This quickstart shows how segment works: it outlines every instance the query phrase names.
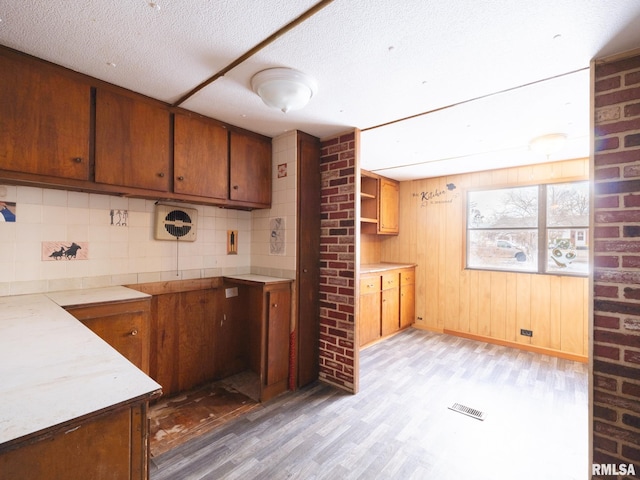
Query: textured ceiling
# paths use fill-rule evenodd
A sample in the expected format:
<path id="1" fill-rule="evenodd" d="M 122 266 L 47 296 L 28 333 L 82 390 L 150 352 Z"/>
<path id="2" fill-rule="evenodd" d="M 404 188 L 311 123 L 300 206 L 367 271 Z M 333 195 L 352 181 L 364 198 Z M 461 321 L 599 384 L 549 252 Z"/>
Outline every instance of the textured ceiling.
<path id="1" fill-rule="evenodd" d="M 295 128 L 323 138 L 355 127 L 362 130 L 362 166 L 397 179 L 420 178 L 548 160 L 527 150 L 529 139 L 546 132 L 568 133 L 569 145 L 550 160 L 589 155 L 589 66 L 591 59 L 640 47 L 640 2 L 636 0 L 541 0 L 530 2 L 507 0 L 404 0 L 334 0 L 268 45 L 192 96 L 180 106 L 272 137 Z M 318 1 L 294 0 L 157 0 L 120 0 L 115 3 L 95 0 L 0 0 L 0 43 L 171 104 L 316 5 Z M 266 107 L 250 89 L 250 77 L 266 67 L 287 66 L 315 76 L 320 91 L 303 110 L 284 113 Z"/>

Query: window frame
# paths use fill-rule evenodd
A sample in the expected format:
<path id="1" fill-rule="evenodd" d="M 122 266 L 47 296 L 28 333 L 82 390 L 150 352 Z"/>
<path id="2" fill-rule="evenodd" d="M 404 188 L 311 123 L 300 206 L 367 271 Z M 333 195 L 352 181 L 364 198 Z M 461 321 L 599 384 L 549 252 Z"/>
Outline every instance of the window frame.
<path id="1" fill-rule="evenodd" d="M 558 229 L 569 229 L 584 230 L 585 240 L 590 241 L 590 212 L 587 216 L 587 225 L 550 225 L 547 213 L 548 195 L 548 188 L 555 185 L 588 183 L 589 179 L 564 179 L 556 182 L 539 183 L 516 185 L 507 185 L 498 187 L 492 186 L 467 189 L 465 197 L 464 232 L 464 243 L 465 243 L 463 264 L 465 270 L 496 272 L 519 273 L 539 275 L 569 276 L 578 277 L 588 277 L 591 269 L 591 263 L 587 263 L 587 272 L 561 271 L 549 270 L 548 246 L 549 242 L 549 230 Z M 536 270 L 522 270 L 505 268 L 469 266 L 470 250 L 469 231 L 479 231 L 482 230 L 504 231 L 515 230 L 535 230 L 537 234 L 537 263 Z M 494 228 L 488 227 L 476 228 L 470 227 L 470 193 L 479 192 L 509 190 L 527 187 L 537 187 L 538 204 L 537 223 L 536 227 L 520 227 L 508 228 L 504 227 Z"/>

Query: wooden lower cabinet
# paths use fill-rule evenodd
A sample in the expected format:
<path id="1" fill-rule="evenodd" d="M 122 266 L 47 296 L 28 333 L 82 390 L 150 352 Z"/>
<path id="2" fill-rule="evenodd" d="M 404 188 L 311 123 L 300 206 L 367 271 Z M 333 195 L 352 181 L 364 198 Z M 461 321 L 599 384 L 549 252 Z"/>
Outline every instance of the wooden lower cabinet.
<path id="1" fill-rule="evenodd" d="M 68 312 L 84 324 L 145 373 L 149 375 L 150 325 L 150 312 L 151 304 L 149 298 L 135 300 L 111 302 L 78 306 L 70 306 L 64 307 Z"/>
<path id="2" fill-rule="evenodd" d="M 235 278 L 204 279 L 134 285 L 129 287 L 152 295 L 150 376 L 161 385 L 165 396 L 171 396 L 202 384 L 227 377 L 248 370 L 253 371 L 259 379 L 259 400 L 264 401 L 288 389 L 291 310 L 291 280 L 285 280 L 267 283 L 239 280 Z"/>
<path id="3" fill-rule="evenodd" d="M 399 314 L 399 271 L 393 271 L 382 275 L 382 288 L 381 295 L 382 299 L 381 318 L 381 334 L 383 337 L 398 331 L 400 327 Z"/>
<path id="4" fill-rule="evenodd" d="M 415 321 L 415 269 L 412 268 L 400 270 L 400 329 L 411 326 Z"/>
<path id="5" fill-rule="evenodd" d="M 291 316 L 291 281 L 287 280 L 273 283 L 239 280 L 235 278 L 227 278 L 226 281 L 231 285 L 237 285 L 239 301 L 245 306 L 236 320 L 245 326 L 244 334 L 246 339 L 248 368 L 259 376 L 259 401 L 266 401 L 288 390 L 289 370 L 289 359 Z"/>
<path id="6" fill-rule="evenodd" d="M 0 480 L 28 479 L 33 480 L 58 480 L 81 479 L 104 480 L 143 480 L 148 478 L 148 458 L 147 401 L 121 407 L 113 411 L 71 422 L 63 426 L 49 429 L 16 445 L 10 450 L 0 452 Z"/>
<path id="7" fill-rule="evenodd" d="M 360 346 L 365 345 L 379 339 L 381 335 L 380 321 L 381 309 L 381 297 L 380 293 L 381 279 L 381 275 L 372 275 L 370 276 L 361 277 L 360 286 L 360 303 L 359 326 Z"/>
<path id="8" fill-rule="evenodd" d="M 234 337 L 231 323 L 232 313 L 224 311 L 224 304 L 221 298 L 223 293 L 220 289 L 195 286 L 190 290 L 187 284 L 183 284 L 184 290 L 157 294 L 153 296 L 152 344 L 151 349 L 150 376 L 162 385 L 164 395 L 169 396 L 192 388 L 210 381 L 242 371 L 244 365 L 239 365 L 234 356 L 229 363 L 221 354 L 229 350 L 229 345 L 237 345 L 238 339 Z M 239 337 L 239 331 L 234 335 Z"/>
<path id="9" fill-rule="evenodd" d="M 363 274 L 360 278 L 359 314 L 358 321 L 359 343 L 361 347 L 369 344 L 379 339 L 393 334 L 413 324 L 415 313 L 414 272 L 415 268 L 411 267 L 402 269 L 391 269 L 387 271 Z"/>

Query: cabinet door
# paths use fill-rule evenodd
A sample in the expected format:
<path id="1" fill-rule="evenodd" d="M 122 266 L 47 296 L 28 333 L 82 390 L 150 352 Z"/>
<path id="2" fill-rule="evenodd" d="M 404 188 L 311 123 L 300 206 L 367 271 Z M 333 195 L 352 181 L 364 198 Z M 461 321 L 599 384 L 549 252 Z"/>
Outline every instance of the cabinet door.
<path id="1" fill-rule="evenodd" d="M 399 330 L 399 288 L 395 288 L 382 291 L 382 327 L 382 336 L 386 336 Z"/>
<path id="2" fill-rule="evenodd" d="M 89 85 L 79 83 L 50 66 L 18 58 L 4 52 L 0 57 L 0 148 L 0 169 L 80 180 L 89 180 L 89 151 L 91 94 Z"/>
<path id="3" fill-rule="evenodd" d="M 198 117 L 181 114 L 175 114 L 174 121 L 174 192 L 178 193 L 195 195 L 226 200 L 228 196 L 228 130 L 219 124 Z"/>
<path id="4" fill-rule="evenodd" d="M 400 314 L 400 307 L 399 300 L 400 296 L 399 285 L 399 274 L 396 270 L 395 272 L 385 273 L 382 279 L 382 287 L 381 328 L 382 336 L 386 336 L 399 330 L 400 324 L 399 318 Z"/>
<path id="5" fill-rule="evenodd" d="M 400 301 L 400 328 L 404 328 L 413 324 L 415 320 L 415 269 L 401 270 Z"/>
<path id="6" fill-rule="evenodd" d="M 170 118 L 168 110 L 152 103 L 103 89 L 99 89 L 96 94 L 95 176 L 96 182 L 119 186 L 165 191 L 169 191 L 170 179 Z"/>
<path id="7" fill-rule="evenodd" d="M 245 300 L 240 296 L 226 297 L 224 288 L 219 288 L 217 292 L 217 306 L 214 318 L 214 378 L 218 379 L 227 377 L 241 372 L 247 369 L 248 365 L 246 353 L 247 343 L 246 335 L 248 327 L 242 313 L 246 309 Z"/>
<path id="8" fill-rule="evenodd" d="M 140 300 L 133 302 L 116 302 L 86 306 L 70 307 L 66 310 L 89 328 L 145 373 L 149 374 L 150 322 L 150 305 L 149 300 Z"/>
<path id="9" fill-rule="evenodd" d="M 244 135 L 237 132 L 230 132 L 230 199 L 236 201 L 267 206 L 271 205 L 271 142 L 254 136 Z"/>
<path id="10" fill-rule="evenodd" d="M 401 287 L 400 300 L 400 328 L 404 328 L 410 326 L 414 323 L 415 315 L 415 287 L 414 283 L 409 285 L 404 285 Z"/>
<path id="11" fill-rule="evenodd" d="M 297 370 L 298 388 L 317 380 L 319 372 L 319 314 L 320 268 L 321 181 L 320 164 L 320 141 L 316 138 L 298 131 L 298 150 L 297 173 L 299 201 L 297 207 L 297 290 L 298 299 L 297 326 L 298 335 L 297 352 Z"/>
<path id="12" fill-rule="evenodd" d="M 360 303 L 359 320 L 359 345 L 363 346 L 380 338 L 381 334 L 381 297 L 380 293 L 381 283 L 381 275 L 362 277 L 360 283 L 360 295 L 359 299 Z"/>
<path id="13" fill-rule="evenodd" d="M 287 380 L 289 368 L 289 343 L 290 321 L 290 294 L 289 290 L 273 290 L 267 292 L 266 301 L 268 302 L 267 309 L 266 335 L 267 339 L 265 379 L 264 384 L 268 386 Z"/>
<path id="14" fill-rule="evenodd" d="M 152 328 L 150 356 L 150 376 L 162 386 L 164 396 L 169 396 L 179 391 L 179 377 L 178 364 L 179 320 L 182 310 L 180 304 L 180 294 L 166 294 L 154 295 L 152 302 Z"/>
<path id="15" fill-rule="evenodd" d="M 395 234 L 399 233 L 399 182 L 382 177 L 380 178 L 379 189 L 380 202 L 379 209 L 379 222 L 378 227 L 380 233 L 391 234 Z"/>
<path id="16" fill-rule="evenodd" d="M 133 407 L 129 409 L 122 409 L 94 419 L 86 419 L 57 432 L 52 433 L 39 440 L 0 454 L 0 480 L 28 479 L 33 480 L 54 480 L 85 479 L 104 480 L 108 479 L 141 480 L 147 478 L 147 442 L 146 411 L 144 407 Z"/>
<path id="17" fill-rule="evenodd" d="M 215 290 L 195 290 L 186 292 L 180 294 L 180 306 L 182 314 L 179 318 L 178 362 L 179 376 L 179 391 L 185 391 L 214 378 L 214 360 L 213 335 L 214 327 L 213 312 L 215 308 Z"/>

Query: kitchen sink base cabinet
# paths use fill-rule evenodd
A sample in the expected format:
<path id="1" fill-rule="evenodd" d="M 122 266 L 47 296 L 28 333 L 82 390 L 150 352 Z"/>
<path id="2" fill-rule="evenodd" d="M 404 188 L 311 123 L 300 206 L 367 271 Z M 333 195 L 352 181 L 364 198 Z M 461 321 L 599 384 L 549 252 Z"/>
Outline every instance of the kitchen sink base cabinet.
<path id="1" fill-rule="evenodd" d="M 230 286 L 237 286 L 239 299 L 244 306 L 237 319 L 242 324 L 247 326 L 248 368 L 259 376 L 259 401 L 264 402 L 288 390 L 290 367 L 289 357 L 290 345 L 291 306 L 291 280 L 279 279 L 261 280 L 260 276 L 253 275 L 225 277 L 225 283 Z"/>
<path id="2" fill-rule="evenodd" d="M 135 289 L 153 296 L 151 304 L 151 342 L 149 368 L 151 377 L 162 385 L 165 396 L 175 395 L 204 384 L 248 371 L 253 373 L 259 385 L 255 385 L 256 401 L 265 401 L 287 390 L 290 372 L 291 280 L 251 274 L 245 275 L 131 285 Z"/>

